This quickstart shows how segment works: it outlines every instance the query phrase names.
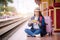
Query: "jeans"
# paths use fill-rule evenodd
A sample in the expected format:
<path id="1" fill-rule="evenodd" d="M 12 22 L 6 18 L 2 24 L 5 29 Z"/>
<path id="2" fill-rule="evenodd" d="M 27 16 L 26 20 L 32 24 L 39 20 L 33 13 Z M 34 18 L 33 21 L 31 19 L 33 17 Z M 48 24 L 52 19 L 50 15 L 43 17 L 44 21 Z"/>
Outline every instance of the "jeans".
<path id="1" fill-rule="evenodd" d="M 29 29 L 25 29 L 25 31 L 28 35 L 33 36 L 34 36 L 41 33 L 41 30 L 39 29 L 31 29 L 33 30 Z"/>

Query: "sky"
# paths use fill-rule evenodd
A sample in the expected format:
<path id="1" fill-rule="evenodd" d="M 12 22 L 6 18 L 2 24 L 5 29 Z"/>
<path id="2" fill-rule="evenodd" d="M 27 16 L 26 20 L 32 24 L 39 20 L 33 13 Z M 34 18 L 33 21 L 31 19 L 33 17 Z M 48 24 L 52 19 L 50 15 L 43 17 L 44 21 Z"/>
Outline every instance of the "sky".
<path id="1" fill-rule="evenodd" d="M 33 13 L 35 8 L 38 7 L 35 3 L 34 0 L 13 0 L 14 3 L 12 4 L 10 3 L 7 5 L 15 7 L 17 11 L 17 12 L 26 13 L 30 12 Z"/>

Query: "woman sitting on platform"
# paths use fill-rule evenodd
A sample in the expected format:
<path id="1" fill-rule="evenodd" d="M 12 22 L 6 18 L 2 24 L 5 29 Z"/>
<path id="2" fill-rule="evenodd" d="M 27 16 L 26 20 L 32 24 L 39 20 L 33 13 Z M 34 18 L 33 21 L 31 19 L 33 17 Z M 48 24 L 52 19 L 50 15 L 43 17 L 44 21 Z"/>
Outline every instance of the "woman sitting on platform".
<path id="1" fill-rule="evenodd" d="M 42 37 L 46 35 L 46 26 L 44 18 L 41 13 L 40 10 L 41 9 L 35 9 L 34 14 L 34 15 L 29 22 L 28 25 L 29 27 L 30 25 L 31 29 L 25 29 L 25 32 L 29 35 L 33 37 L 36 37 L 36 35 L 41 34 L 41 38 Z"/>

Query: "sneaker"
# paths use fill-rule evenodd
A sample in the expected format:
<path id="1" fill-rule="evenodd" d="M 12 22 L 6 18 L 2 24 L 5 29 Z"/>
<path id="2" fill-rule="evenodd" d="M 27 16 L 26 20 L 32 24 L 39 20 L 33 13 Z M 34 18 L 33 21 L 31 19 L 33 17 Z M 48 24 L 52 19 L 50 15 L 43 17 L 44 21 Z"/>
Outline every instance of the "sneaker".
<path id="1" fill-rule="evenodd" d="M 36 37 L 40 37 L 40 34 L 39 34 L 37 35 L 36 36 Z"/>

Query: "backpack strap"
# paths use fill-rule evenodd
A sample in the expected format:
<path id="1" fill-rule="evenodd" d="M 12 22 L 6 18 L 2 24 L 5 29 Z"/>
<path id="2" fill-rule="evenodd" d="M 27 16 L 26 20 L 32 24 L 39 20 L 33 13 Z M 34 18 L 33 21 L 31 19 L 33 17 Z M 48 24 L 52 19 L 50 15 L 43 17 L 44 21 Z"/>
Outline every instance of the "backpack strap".
<path id="1" fill-rule="evenodd" d="M 38 20 L 40 22 L 42 22 L 42 17 L 39 17 Z"/>

